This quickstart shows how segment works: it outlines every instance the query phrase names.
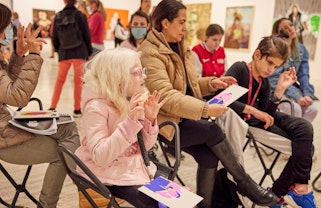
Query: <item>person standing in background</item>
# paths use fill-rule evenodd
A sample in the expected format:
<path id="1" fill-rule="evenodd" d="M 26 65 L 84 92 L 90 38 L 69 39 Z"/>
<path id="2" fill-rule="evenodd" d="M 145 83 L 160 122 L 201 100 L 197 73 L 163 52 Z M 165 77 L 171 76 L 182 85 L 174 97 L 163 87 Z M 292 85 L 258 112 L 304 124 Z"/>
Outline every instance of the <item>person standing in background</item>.
<path id="1" fill-rule="evenodd" d="M 224 48 L 220 46 L 221 41 L 224 34 L 224 30 L 223 29 L 220 25 L 216 24 L 212 24 L 207 27 L 207 28 L 205 33 L 206 37 L 205 41 L 195 46 L 194 46 L 192 50 L 197 54 L 197 58 L 199 59 L 195 60 L 200 62 L 202 66 L 202 69 L 200 73 L 203 77 L 208 76 L 214 76 L 219 77 L 223 75 L 225 71 L 226 59 Z"/>
<path id="2" fill-rule="evenodd" d="M 92 43 L 93 51 L 92 55 L 95 55 L 101 51 L 105 49 L 104 42 L 104 38 L 106 30 L 105 26 L 105 22 L 107 19 L 107 15 L 103 5 L 101 1 L 97 0 L 87 0 L 86 2 L 87 8 L 89 11 L 90 15 L 88 19 L 88 24 L 90 31 Z"/>
<path id="3" fill-rule="evenodd" d="M 130 22 L 130 34 L 128 39 L 124 41 L 120 44 L 120 47 L 124 47 L 129 48 L 136 51 L 139 46 L 145 38 L 150 27 L 150 25 L 149 18 L 145 12 L 137 10 L 131 17 Z"/>
<path id="4" fill-rule="evenodd" d="M 149 18 L 150 16 L 151 4 L 151 0 L 141 0 L 140 2 L 140 6 L 138 10 L 138 11 L 142 11 L 148 15 Z"/>
<path id="5" fill-rule="evenodd" d="M 114 36 L 115 48 L 121 44 L 122 42 L 128 38 L 128 34 L 125 30 L 121 22 L 121 20 L 119 17 L 117 20 L 117 23 L 114 29 Z"/>
<path id="6" fill-rule="evenodd" d="M 13 34 L 13 49 L 15 52 L 16 48 L 17 34 L 17 30 L 21 24 L 19 18 L 19 16 L 17 12 L 13 12 L 12 15 L 12 20 L 11 24 L 12 22 Z"/>
<path id="7" fill-rule="evenodd" d="M 51 101 L 50 110 L 55 110 L 59 100 L 64 83 L 65 83 L 67 74 L 72 65 L 74 70 L 74 117 L 81 117 L 81 111 L 80 106 L 82 87 L 82 78 L 84 71 L 84 64 L 89 58 L 92 53 L 91 39 L 88 25 L 87 20 L 84 14 L 78 10 L 75 6 L 76 0 L 64 0 L 65 8 L 56 15 L 54 23 L 54 28 L 52 37 L 53 45 L 59 56 L 58 71 L 57 77 L 54 90 Z M 72 16 L 75 20 L 78 27 L 67 26 L 67 31 L 63 32 L 61 30 L 61 24 L 66 20 Z M 68 30 L 72 28 L 78 28 L 77 31 L 70 31 Z M 65 45 L 72 42 L 76 42 L 71 46 Z"/>
<path id="8" fill-rule="evenodd" d="M 86 8 L 86 1 L 78 1 L 77 5 L 77 9 L 83 13 L 83 15 L 84 13 L 87 19 L 90 15 Z"/>

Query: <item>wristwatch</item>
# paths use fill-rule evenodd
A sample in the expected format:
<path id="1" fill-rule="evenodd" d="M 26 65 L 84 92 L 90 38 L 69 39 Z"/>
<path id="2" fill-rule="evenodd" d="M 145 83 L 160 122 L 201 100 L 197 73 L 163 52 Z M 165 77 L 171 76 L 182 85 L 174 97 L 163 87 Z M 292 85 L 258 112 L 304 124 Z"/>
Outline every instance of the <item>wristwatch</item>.
<path id="1" fill-rule="evenodd" d="M 270 101 L 276 104 L 279 104 L 281 100 L 281 98 L 278 98 L 275 94 L 273 91 L 270 97 Z"/>

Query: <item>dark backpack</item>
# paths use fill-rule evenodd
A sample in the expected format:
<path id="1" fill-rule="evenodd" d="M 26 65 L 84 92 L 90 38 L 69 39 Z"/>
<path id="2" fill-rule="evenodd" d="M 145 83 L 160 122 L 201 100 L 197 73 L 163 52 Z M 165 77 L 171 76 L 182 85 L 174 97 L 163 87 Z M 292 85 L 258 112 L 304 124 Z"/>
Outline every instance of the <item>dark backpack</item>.
<path id="1" fill-rule="evenodd" d="M 70 49 L 75 48 L 79 46 L 83 43 L 82 32 L 80 31 L 76 15 L 77 15 L 78 10 L 71 12 L 67 11 L 62 11 L 57 14 L 55 18 L 55 26 L 54 30 L 56 30 L 60 45 L 58 46 L 62 49 Z M 80 16 L 77 17 L 80 18 Z"/>

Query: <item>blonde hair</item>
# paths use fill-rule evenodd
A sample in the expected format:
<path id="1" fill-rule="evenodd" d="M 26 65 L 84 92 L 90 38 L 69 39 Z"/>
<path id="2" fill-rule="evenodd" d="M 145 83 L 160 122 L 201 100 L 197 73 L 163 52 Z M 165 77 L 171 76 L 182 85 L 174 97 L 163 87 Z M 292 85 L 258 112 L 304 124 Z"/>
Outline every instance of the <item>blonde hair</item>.
<path id="1" fill-rule="evenodd" d="M 119 111 L 122 119 L 128 114 L 129 108 L 129 102 L 126 95 L 126 91 L 128 87 L 130 80 L 130 69 L 134 67 L 134 66 L 140 58 L 140 56 L 138 52 L 131 50 L 127 48 L 117 48 L 115 49 L 107 49 L 99 53 L 90 61 L 86 65 L 86 72 L 84 78 L 85 85 L 90 87 L 96 93 L 101 96 L 109 99 Z"/>

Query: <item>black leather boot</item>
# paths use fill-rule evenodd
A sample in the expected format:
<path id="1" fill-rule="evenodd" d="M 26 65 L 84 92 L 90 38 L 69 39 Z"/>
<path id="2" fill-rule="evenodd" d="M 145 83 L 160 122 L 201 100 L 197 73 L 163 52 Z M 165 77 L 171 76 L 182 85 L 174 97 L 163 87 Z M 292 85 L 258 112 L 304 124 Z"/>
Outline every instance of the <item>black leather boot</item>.
<path id="1" fill-rule="evenodd" d="M 212 204 L 212 199 L 214 187 L 216 173 L 217 169 L 215 168 L 205 168 L 198 165 L 196 185 L 197 185 L 197 194 L 202 197 L 203 197 L 203 200 L 198 204 L 198 208 L 212 208 L 211 202 Z"/>
<path id="2" fill-rule="evenodd" d="M 243 195 L 248 197 L 251 201 L 258 205 L 264 206 L 268 206 L 276 204 L 279 198 L 271 192 L 268 191 L 257 184 L 245 171 L 241 164 L 237 161 L 236 157 L 233 152 L 232 148 L 225 138 L 223 141 L 211 147 L 211 149 L 213 152 L 222 163 L 225 168 L 233 177 L 236 182 L 239 193 Z"/>

